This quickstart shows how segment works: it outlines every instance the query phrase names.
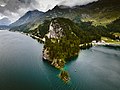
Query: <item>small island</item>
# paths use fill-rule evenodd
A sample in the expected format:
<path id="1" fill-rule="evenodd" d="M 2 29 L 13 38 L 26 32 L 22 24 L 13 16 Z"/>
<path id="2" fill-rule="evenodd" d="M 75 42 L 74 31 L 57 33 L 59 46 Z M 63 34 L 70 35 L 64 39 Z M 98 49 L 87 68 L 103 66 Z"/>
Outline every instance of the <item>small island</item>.
<path id="1" fill-rule="evenodd" d="M 60 72 L 59 76 L 64 82 L 68 83 L 70 79 L 69 73 L 68 72 L 63 70 L 63 71 Z"/>

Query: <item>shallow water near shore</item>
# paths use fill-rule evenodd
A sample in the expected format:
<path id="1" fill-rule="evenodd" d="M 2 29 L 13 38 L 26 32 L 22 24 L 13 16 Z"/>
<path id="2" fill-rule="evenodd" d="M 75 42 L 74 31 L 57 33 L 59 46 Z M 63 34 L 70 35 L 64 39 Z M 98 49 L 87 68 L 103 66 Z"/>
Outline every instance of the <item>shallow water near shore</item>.
<path id="1" fill-rule="evenodd" d="M 111 47 L 103 46 L 98 46 L 85 50 L 81 50 L 78 57 L 76 59 L 72 60 L 66 64 L 65 69 L 69 72 L 71 79 L 71 81 L 67 84 L 66 84 L 59 78 L 58 77 L 58 73 L 59 75 L 60 71 L 51 66 L 49 63 L 43 61 L 42 58 L 42 54 L 43 44 L 38 43 L 37 41 L 25 35 L 21 34 L 17 32 L 12 32 L 8 31 L 4 30 L 6 31 L 0 31 L 0 90 L 120 90 L 120 48 Z"/>

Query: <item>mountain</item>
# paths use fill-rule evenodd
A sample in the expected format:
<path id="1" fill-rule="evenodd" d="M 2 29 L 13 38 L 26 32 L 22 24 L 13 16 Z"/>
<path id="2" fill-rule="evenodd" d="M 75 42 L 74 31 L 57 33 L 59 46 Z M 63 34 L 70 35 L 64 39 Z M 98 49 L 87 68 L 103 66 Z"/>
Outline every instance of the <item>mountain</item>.
<path id="1" fill-rule="evenodd" d="M 0 30 L 6 30 L 10 29 L 10 27 L 5 25 L 0 25 Z"/>
<path id="2" fill-rule="evenodd" d="M 87 11 L 88 9 L 88 13 L 83 14 L 83 21 L 93 21 L 93 24 L 96 25 L 105 25 L 110 23 L 119 18 L 120 17 L 119 13 L 120 15 L 120 1 L 118 0 L 98 0 L 100 1 L 89 4 L 84 7 L 86 10 Z M 84 15 L 86 14 L 90 16 L 89 17 L 85 17 Z"/>
<path id="3" fill-rule="evenodd" d="M 76 6 L 71 8 L 69 7 L 61 6 L 57 6 L 47 12 L 46 13 L 46 17 L 65 17 L 73 20 L 80 19 L 85 22 L 92 21 L 93 23 L 93 25 L 105 25 L 110 23 L 120 17 L 120 1 L 118 0 L 100 0 L 97 2 L 89 3 L 89 4 L 81 6 Z"/>
<path id="4" fill-rule="evenodd" d="M 33 30 L 42 23 L 46 20 L 50 20 L 57 17 L 61 17 L 68 18 L 73 21 L 77 23 L 84 22 L 92 22 L 92 25 L 97 26 L 106 26 L 106 25 L 111 23 L 120 17 L 120 1 L 118 0 L 100 0 L 97 2 L 89 3 L 89 4 L 81 6 L 68 7 L 66 6 L 58 6 L 58 5 L 53 8 L 52 10 L 48 10 L 48 11 L 39 15 L 37 15 L 33 13 L 32 12 L 31 18 L 29 18 L 29 14 L 27 13 L 17 21 L 10 26 L 19 26 L 11 29 L 11 30 L 24 31 L 28 31 Z"/>
<path id="5" fill-rule="evenodd" d="M 4 18 L 0 19 L 0 25 L 8 25 L 12 22 L 7 18 Z"/>
<path id="6" fill-rule="evenodd" d="M 29 11 L 15 22 L 10 25 L 10 27 L 15 27 L 20 26 L 26 24 L 30 22 L 35 22 L 33 21 L 38 19 L 36 18 L 38 18 L 43 14 L 45 14 L 43 12 L 36 10 L 32 11 Z"/>

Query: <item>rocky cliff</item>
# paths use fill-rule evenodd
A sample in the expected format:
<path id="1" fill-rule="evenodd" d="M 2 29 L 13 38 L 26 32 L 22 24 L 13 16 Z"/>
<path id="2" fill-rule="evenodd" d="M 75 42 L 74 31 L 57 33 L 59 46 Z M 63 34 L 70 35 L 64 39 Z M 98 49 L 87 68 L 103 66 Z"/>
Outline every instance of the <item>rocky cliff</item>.
<path id="1" fill-rule="evenodd" d="M 46 38 L 47 38 L 46 42 L 49 42 L 47 41 L 49 38 L 50 42 L 52 42 L 52 43 L 56 43 L 56 40 L 59 41 L 60 38 L 63 37 L 64 35 L 63 35 L 63 28 L 60 26 L 60 24 L 57 22 L 57 20 L 53 20 L 50 24 L 50 26 L 49 26 L 49 33 L 46 35 Z M 56 59 L 56 58 L 52 59 L 50 57 L 49 53 L 50 51 L 49 51 L 49 47 L 44 47 L 44 49 L 43 49 L 43 58 L 44 60 L 47 60 L 51 62 L 51 65 L 55 66 L 56 68 L 60 68 L 63 67 L 65 62 L 62 62 L 63 60 L 61 58 L 58 58 Z M 55 39 L 57 39 L 55 40 Z M 54 40 L 53 39 L 54 39 Z"/>
<path id="2" fill-rule="evenodd" d="M 76 35 L 72 30 L 72 27 L 75 25 L 70 24 L 71 22 L 70 20 L 62 18 L 56 18 L 52 20 L 49 27 L 49 32 L 50 33 L 46 34 L 45 40 L 46 38 L 44 47 L 43 52 L 43 59 L 46 60 L 50 61 L 51 65 L 55 66 L 56 68 L 60 68 L 60 69 L 64 67 L 65 64 L 67 59 L 71 58 L 73 56 L 77 55 L 79 51 L 79 46 L 80 42 L 78 37 Z"/>

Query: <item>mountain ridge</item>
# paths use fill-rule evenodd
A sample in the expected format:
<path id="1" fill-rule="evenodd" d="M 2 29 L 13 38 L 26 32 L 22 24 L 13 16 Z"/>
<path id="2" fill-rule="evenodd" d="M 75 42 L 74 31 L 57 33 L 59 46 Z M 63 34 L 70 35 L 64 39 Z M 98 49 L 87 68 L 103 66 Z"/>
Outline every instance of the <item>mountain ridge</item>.
<path id="1" fill-rule="evenodd" d="M 61 17 L 68 18 L 73 21 L 77 23 L 81 23 L 78 21 L 86 22 L 90 22 L 88 21 L 92 22 L 92 25 L 97 26 L 107 26 L 105 25 L 109 24 L 114 21 L 120 17 L 120 4 L 119 0 L 110 0 L 112 1 L 106 0 L 99 0 L 99 1 L 87 4 L 87 5 L 80 6 L 68 7 L 64 6 L 60 6 L 56 5 L 52 10 L 48 10 L 48 11 L 43 13 L 42 15 L 35 18 L 33 18 L 35 19 L 30 21 L 32 22 L 26 23 L 23 25 L 21 25 L 18 27 L 20 32 L 20 29 L 26 28 L 26 30 L 34 30 L 32 29 L 35 24 L 37 24 L 37 26 L 34 27 L 36 27 L 40 24 L 44 22 L 44 20 L 50 20 L 54 18 Z M 13 29 L 15 30 L 14 27 Z"/>
<path id="2" fill-rule="evenodd" d="M 23 25 L 27 23 L 32 22 L 42 15 L 43 14 L 45 13 L 38 10 L 32 10 L 34 11 L 29 11 L 27 12 L 21 17 L 16 21 L 14 23 L 10 24 L 10 27 L 14 27 Z"/>

